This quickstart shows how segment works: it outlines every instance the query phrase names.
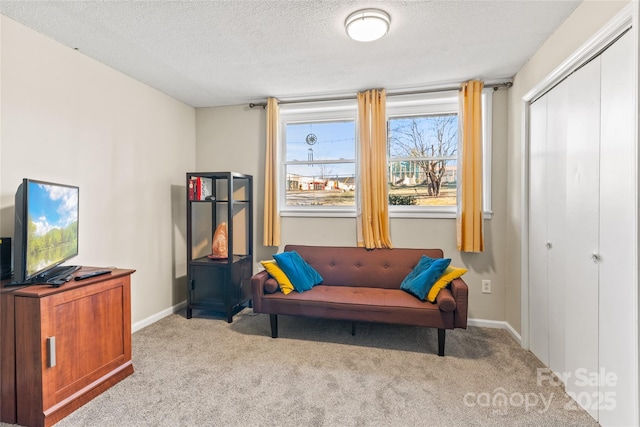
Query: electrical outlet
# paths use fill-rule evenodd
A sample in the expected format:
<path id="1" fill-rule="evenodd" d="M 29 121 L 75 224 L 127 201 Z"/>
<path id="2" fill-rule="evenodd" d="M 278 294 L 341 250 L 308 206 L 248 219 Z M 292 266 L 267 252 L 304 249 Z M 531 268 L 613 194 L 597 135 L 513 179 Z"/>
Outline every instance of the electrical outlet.
<path id="1" fill-rule="evenodd" d="M 482 293 L 491 293 L 491 280 L 482 280 Z"/>

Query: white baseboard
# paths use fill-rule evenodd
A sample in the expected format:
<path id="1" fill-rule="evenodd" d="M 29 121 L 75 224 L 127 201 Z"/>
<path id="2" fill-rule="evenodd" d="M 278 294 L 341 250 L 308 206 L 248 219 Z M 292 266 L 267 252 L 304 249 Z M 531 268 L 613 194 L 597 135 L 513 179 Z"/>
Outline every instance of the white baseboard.
<path id="1" fill-rule="evenodd" d="M 518 343 L 518 344 L 522 345 L 522 339 L 520 335 L 508 322 L 504 321 L 499 321 L 480 319 L 476 319 L 468 318 L 468 325 L 472 326 L 503 329 L 507 330 Z"/>
<path id="2" fill-rule="evenodd" d="M 504 329 L 508 331 L 517 342 L 521 345 L 522 343 L 520 334 L 506 321 L 500 321 L 468 318 L 468 326 Z M 175 305 L 155 314 L 133 324 L 132 327 L 132 333 L 137 331 L 156 322 L 165 317 L 175 313 L 186 307 L 186 301 L 183 301 Z"/>
<path id="3" fill-rule="evenodd" d="M 156 322 L 165 317 L 177 312 L 185 307 L 186 307 L 186 300 L 175 305 L 135 323 L 132 326 L 132 334 L 139 330 Z"/>

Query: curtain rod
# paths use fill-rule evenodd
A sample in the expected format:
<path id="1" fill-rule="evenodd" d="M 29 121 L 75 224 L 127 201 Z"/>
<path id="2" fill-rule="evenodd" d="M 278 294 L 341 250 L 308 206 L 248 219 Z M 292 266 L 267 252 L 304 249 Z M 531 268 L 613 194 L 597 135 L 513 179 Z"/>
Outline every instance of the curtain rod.
<path id="1" fill-rule="evenodd" d="M 460 86 L 454 86 L 450 87 L 446 87 L 422 90 L 404 91 L 395 91 L 388 93 L 388 96 L 408 95 L 417 94 L 421 94 L 461 90 Z M 304 99 L 285 101 L 279 101 L 278 104 L 304 103 L 309 102 L 337 101 L 354 99 L 358 96 L 349 95 L 349 96 Z M 498 83 L 485 85 L 484 88 L 492 88 L 496 91 L 501 88 L 510 88 L 514 85 L 510 81 L 508 82 Z M 267 103 L 250 103 L 248 108 L 266 108 Z"/>

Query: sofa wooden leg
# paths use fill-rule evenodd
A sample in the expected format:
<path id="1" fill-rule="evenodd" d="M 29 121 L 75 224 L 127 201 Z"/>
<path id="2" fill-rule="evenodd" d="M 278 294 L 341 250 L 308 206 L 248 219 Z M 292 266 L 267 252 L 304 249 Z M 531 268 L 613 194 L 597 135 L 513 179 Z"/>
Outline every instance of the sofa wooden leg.
<path id="1" fill-rule="evenodd" d="M 272 338 L 278 338 L 278 334 L 277 315 L 273 314 L 270 314 L 270 316 L 271 334 Z"/>
<path id="2" fill-rule="evenodd" d="M 355 335 L 356 326 L 354 321 L 352 321 L 351 324 L 352 328 L 351 326 L 351 332 L 352 336 L 356 336 Z"/>
<path id="3" fill-rule="evenodd" d="M 443 355 L 444 357 L 445 339 L 445 329 L 438 329 L 438 355 L 442 357 Z"/>

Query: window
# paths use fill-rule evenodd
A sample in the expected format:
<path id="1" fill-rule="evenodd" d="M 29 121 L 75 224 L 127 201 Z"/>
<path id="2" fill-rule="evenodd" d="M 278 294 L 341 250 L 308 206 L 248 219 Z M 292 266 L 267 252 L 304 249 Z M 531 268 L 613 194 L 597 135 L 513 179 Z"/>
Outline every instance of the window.
<path id="1" fill-rule="evenodd" d="M 455 209 L 457 190 L 458 124 L 458 100 L 456 91 L 444 94 L 415 95 L 402 97 L 388 101 L 387 109 L 388 123 L 388 182 L 389 186 L 390 212 L 400 212 L 410 206 L 410 210 L 417 211 L 413 207 L 437 209 L 443 212 Z"/>
<path id="2" fill-rule="evenodd" d="M 389 168 L 388 173 L 390 205 L 449 206 L 456 206 L 458 135 L 458 116 L 454 113 L 449 114 L 427 115 L 408 117 L 394 117 L 388 119 L 388 150 Z"/>
<path id="3" fill-rule="evenodd" d="M 285 216 L 288 212 L 301 215 L 315 213 L 352 216 L 355 212 L 356 142 L 356 120 L 357 104 L 355 100 L 344 101 L 282 105 L 281 110 L 282 160 L 282 172 L 281 210 Z"/>
<path id="4" fill-rule="evenodd" d="M 457 201 L 458 129 L 458 112 L 459 106 L 458 91 L 391 97 L 387 98 L 388 160 L 389 164 L 387 177 L 389 187 L 390 215 L 396 216 L 403 213 L 436 214 L 454 214 Z"/>
<path id="5" fill-rule="evenodd" d="M 387 177 L 389 188 L 389 211 L 391 217 L 455 217 L 457 204 L 459 125 L 458 121 L 459 91 L 407 95 L 387 95 L 388 162 Z M 319 102 L 281 105 L 281 126 L 280 209 L 283 216 L 356 216 L 356 176 L 358 165 L 356 152 L 357 124 L 357 100 Z M 490 214 L 491 136 L 491 89 L 485 89 L 483 96 L 485 195 L 485 212 Z"/>

